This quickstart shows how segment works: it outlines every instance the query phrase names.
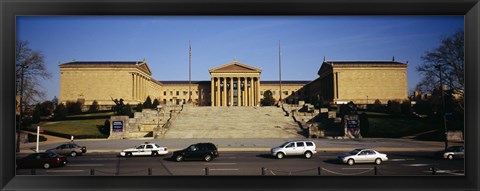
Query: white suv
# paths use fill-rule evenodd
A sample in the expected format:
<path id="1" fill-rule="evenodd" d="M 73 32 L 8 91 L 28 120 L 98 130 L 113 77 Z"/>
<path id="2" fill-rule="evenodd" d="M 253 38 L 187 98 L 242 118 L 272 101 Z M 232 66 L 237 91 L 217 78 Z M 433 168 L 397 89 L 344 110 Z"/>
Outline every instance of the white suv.
<path id="1" fill-rule="evenodd" d="M 316 146 L 314 142 L 312 141 L 297 140 L 295 141 L 288 141 L 281 145 L 282 146 L 275 147 L 271 149 L 271 154 L 281 160 L 284 156 L 303 155 L 307 158 L 311 158 L 314 153 L 315 155 L 316 151 Z"/>

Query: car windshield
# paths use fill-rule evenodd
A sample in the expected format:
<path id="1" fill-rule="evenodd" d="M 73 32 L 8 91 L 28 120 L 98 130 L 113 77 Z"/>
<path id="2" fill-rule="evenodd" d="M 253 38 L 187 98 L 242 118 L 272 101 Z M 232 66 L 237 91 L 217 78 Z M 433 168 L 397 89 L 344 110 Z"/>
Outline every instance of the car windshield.
<path id="1" fill-rule="evenodd" d="M 284 143 L 279 147 L 284 147 L 291 142 L 286 142 Z"/>
<path id="2" fill-rule="evenodd" d="M 355 155 L 360 151 L 362 150 L 360 149 L 356 149 L 352 151 L 348 154 Z"/>

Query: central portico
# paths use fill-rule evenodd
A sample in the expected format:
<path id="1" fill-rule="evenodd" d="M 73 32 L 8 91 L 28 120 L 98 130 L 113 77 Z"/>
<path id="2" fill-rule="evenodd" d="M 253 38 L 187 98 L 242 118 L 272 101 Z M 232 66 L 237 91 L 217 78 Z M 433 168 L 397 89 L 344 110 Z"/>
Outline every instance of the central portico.
<path id="1" fill-rule="evenodd" d="M 261 69 L 250 66 L 235 61 L 208 70 L 211 76 L 211 106 L 254 106 L 259 104 L 260 98 L 260 77 Z"/>

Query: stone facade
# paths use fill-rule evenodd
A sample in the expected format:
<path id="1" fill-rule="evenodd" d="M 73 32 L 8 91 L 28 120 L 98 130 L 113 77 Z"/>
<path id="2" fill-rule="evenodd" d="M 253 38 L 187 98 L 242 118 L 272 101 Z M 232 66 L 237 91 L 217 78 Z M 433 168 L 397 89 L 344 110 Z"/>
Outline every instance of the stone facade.
<path id="1" fill-rule="evenodd" d="M 394 61 L 324 61 L 318 73 L 320 77 L 315 82 L 316 85 L 311 85 L 309 89 L 316 89 L 320 90 L 318 95 L 323 97 L 325 101 L 335 104 L 340 104 L 352 101 L 357 104 L 372 104 L 378 99 L 382 104 L 386 104 L 390 100 L 398 100 L 402 101 L 407 99 L 407 74 L 406 72 L 407 64 Z"/>
<path id="2" fill-rule="evenodd" d="M 407 64 L 391 61 L 324 61 L 318 73 L 319 77 L 312 81 L 282 81 L 281 86 L 279 81 L 260 81 L 261 69 L 257 68 L 234 61 L 209 70 L 211 77 L 210 81 L 157 81 L 151 77 L 152 73 L 145 60 L 134 62 L 72 62 L 60 64 L 60 103 L 81 100 L 88 106 L 95 100 L 102 106 L 114 106 L 112 99 L 124 99 L 125 104 L 135 105 L 144 102 L 149 95 L 152 100 L 157 99 L 163 104 L 171 104 L 178 105 L 188 102 L 190 98 L 193 104 L 201 106 L 257 106 L 263 97 L 263 93 L 268 90 L 273 91 L 273 97 L 284 102 L 297 104 L 301 99 L 308 103 L 321 98 L 327 103 L 334 104 L 340 104 L 352 101 L 357 104 L 373 104 L 376 99 L 380 100 L 382 104 L 386 104 L 389 100 L 407 100 L 407 76 L 406 72 Z"/>

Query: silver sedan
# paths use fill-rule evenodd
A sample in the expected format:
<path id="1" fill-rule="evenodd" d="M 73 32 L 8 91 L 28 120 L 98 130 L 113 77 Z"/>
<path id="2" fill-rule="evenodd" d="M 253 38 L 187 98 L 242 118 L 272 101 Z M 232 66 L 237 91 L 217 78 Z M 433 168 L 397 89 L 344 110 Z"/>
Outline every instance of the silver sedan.
<path id="1" fill-rule="evenodd" d="M 372 149 L 355 149 L 349 153 L 346 153 L 339 156 L 337 158 L 344 163 L 346 163 L 350 165 L 352 165 L 356 163 L 371 163 L 380 164 L 384 161 L 385 161 L 389 160 L 386 154 L 380 153 Z"/>

